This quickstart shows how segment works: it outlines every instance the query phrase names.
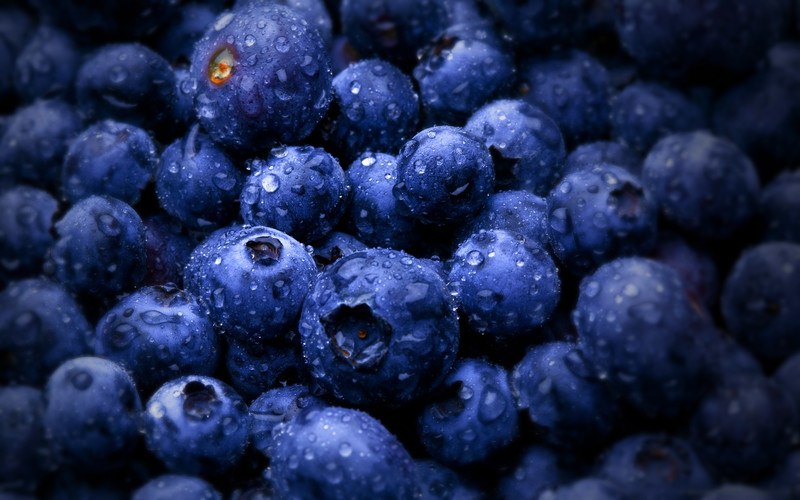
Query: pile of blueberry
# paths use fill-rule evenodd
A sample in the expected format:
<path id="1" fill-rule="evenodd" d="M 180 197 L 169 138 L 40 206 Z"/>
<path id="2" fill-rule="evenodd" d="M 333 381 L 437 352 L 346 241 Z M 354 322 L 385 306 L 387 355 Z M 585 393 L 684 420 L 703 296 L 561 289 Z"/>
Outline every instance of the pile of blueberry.
<path id="1" fill-rule="evenodd" d="M 800 170 L 800 2 L 793 0 L 179 0 L 8 0 L 0 10 L 0 257 L 0 498 L 97 499 L 484 499 L 595 500 L 619 499 L 776 500 L 800 498 Z"/>

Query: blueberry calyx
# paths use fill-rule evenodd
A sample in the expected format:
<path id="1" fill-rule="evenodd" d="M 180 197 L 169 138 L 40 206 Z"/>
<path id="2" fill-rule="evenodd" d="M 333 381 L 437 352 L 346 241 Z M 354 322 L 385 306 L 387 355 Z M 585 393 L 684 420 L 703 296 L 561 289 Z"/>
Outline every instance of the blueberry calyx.
<path id="1" fill-rule="evenodd" d="M 183 409 L 188 417 L 198 420 L 204 420 L 209 418 L 213 414 L 213 409 L 212 405 L 219 404 L 216 392 L 213 386 L 209 385 L 205 385 L 199 381 L 190 381 L 184 386 L 183 393 L 185 397 L 183 405 Z"/>
<path id="2" fill-rule="evenodd" d="M 445 388 L 441 399 L 437 400 L 432 407 L 433 414 L 437 419 L 442 420 L 451 418 L 463 412 L 466 407 L 465 401 L 470 398 L 464 396 L 471 396 L 469 388 L 465 386 L 462 381 L 456 381 Z"/>
<path id="3" fill-rule="evenodd" d="M 232 48 L 225 46 L 216 51 L 209 62 L 208 73 L 210 81 L 216 85 L 220 85 L 228 81 L 233 74 L 236 64 L 236 58 Z"/>
<path id="4" fill-rule="evenodd" d="M 392 334 L 392 327 L 383 319 L 375 315 L 371 308 L 365 304 L 359 304 L 354 306 L 344 305 L 338 307 L 328 315 L 320 319 L 331 342 L 331 347 L 337 355 L 357 370 L 375 370 L 385 358 L 389 350 L 389 344 Z"/>
<path id="5" fill-rule="evenodd" d="M 320 266 L 327 266 L 335 262 L 345 255 L 340 247 L 337 245 L 331 248 L 330 253 L 330 257 L 323 255 L 315 254 L 313 258 L 316 264 Z"/>
<path id="6" fill-rule="evenodd" d="M 246 246 L 250 252 L 251 257 L 254 262 L 262 264 L 270 264 L 279 261 L 282 255 L 283 245 L 280 240 L 267 236 L 263 236 L 247 241 Z"/>
<path id="7" fill-rule="evenodd" d="M 641 204 L 640 202 L 644 194 L 643 190 L 628 182 L 624 182 L 620 187 L 611 191 L 608 200 L 609 206 L 616 210 L 620 217 L 634 219 L 639 216 Z"/>

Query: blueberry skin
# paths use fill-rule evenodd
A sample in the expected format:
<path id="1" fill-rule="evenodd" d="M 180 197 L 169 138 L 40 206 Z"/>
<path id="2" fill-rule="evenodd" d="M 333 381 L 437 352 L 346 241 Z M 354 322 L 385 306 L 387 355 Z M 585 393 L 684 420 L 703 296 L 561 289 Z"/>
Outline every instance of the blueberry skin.
<path id="1" fill-rule="evenodd" d="M 412 459 L 399 441 L 377 420 L 367 414 L 357 410 L 336 407 L 310 408 L 285 424 L 279 424 L 273 431 L 273 445 L 270 449 L 272 480 L 276 495 L 280 498 L 371 499 L 377 497 L 391 499 L 414 498 L 417 492 Z"/>
<path id="2" fill-rule="evenodd" d="M 564 177 L 579 169 L 590 168 L 602 163 L 615 165 L 624 168 L 636 176 L 640 176 L 642 163 L 642 158 L 633 150 L 624 144 L 610 141 L 597 141 L 595 142 L 585 143 L 577 147 L 567 156 L 563 171 Z"/>
<path id="3" fill-rule="evenodd" d="M 707 347 L 712 333 L 710 319 L 698 304 L 691 301 L 677 272 L 663 264 L 649 259 L 635 257 L 618 259 L 605 264 L 581 282 L 578 300 L 572 317 L 579 334 L 579 343 L 587 359 L 602 378 L 606 378 L 611 389 L 640 413 L 649 417 L 673 417 L 681 414 L 700 398 L 707 383 Z"/>
<path id="4" fill-rule="evenodd" d="M 695 302 L 701 303 L 710 309 L 716 305 L 719 296 L 720 282 L 717 265 L 708 250 L 700 246 L 691 244 L 677 233 L 666 231 L 661 231 L 652 255 L 654 259 L 664 263 L 676 270 L 685 284 L 687 291 Z"/>
<path id="5" fill-rule="evenodd" d="M 309 26 L 316 28 L 326 45 L 330 47 L 332 42 L 333 34 L 333 23 L 329 12 L 324 0 L 235 0 L 233 9 L 244 9 L 254 6 L 264 6 L 272 4 L 282 5 L 292 9 L 297 14 L 306 20 Z"/>
<path id="6" fill-rule="evenodd" d="M 519 409 L 526 412 L 532 423 L 543 432 L 543 439 L 547 443 L 557 447 L 573 449 L 577 448 L 590 449 L 608 439 L 614 430 L 617 413 L 617 405 L 606 386 L 598 378 L 576 345 L 565 342 L 552 342 L 533 347 L 514 368 L 510 378 L 511 389 Z"/>
<path id="7" fill-rule="evenodd" d="M 164 285 L 170 283 L 182 287 L 184 269 L 196 244 L 188 235 L 184 233 L 180 224 L 165 214 L 156 214 L 144 218 L 146 246 L 146 265 L 147 271 L 143 283 L 145 285 Z"/>
<path id="8" fill-rule="evenodd" d="M 786 241 L 800 244 L 800 222 L 795 215 L 800 212 L 800 171 L 783 171 L 761 190 L 759 202 L 759 219 L 763 228 L 762 241 Z"/>
<path id="9" fill-rule="evenodd" d="M 415 218 L 424 223 L 436 225 L 447 225 L 473 216 L 484 206 L 487 197 L 494 191 L 495 174 L 489 150 L 478 138 L 460 128 L 448 126 L 437 126 L 420 131 L 403 146 L 397 158 L 397 181 L 393 193 L 404 208 Z"/>
<path id="10" fill-rule="evenodd" d="M 395 156 L 383 153 L 373 153 L 367 152 L 352 163 L 345 172 L 352 191 L 351 201 L 345 219 L 348 227 L 352 228 L 353 234 L 367 244 L 373 246 L 406 250 L 418 243 L 420 239 L 421 224 L 407 213 L 394 196 L 393 191 L 397 178 L 397 160 Z"/>
<path id="11" fill-rule="evenodd" d="M 7 385 L 14 383 L 38 386 L 43 384 L 54 369 L 65 360 L 90 353 L 89 342 L 91 327 L 76 301 L 62 286 L 42 278 L 33 278 L 10 283 L 0 294 L 0 340 L 0 356 L 3 360 L 0 370 L 0 383 Z"/>
<path id="12" fill-rule="evenodd" d="M 561 284 L 558 269 L 549 254 L 535 242 L 527 241 L 524 236 L 501 230 L 488 230 L 473 234 L 459 246 L 454 254 L 448 277 L 449 287 L 457 294 L 461 309 L 470 327 L 478 332 L 500 337 L 528 335 L 537 327 L 544 323 L 558 304 Z"/>
<path id="13" fill-rule="evenodd" d="M 539 59 L 534 59 L 523 65 L 521 72 L 522 84 L 521 88 L 522 98 L 539 107 L 557 123 L 567 144 L 574 145 L 603 138 L 609 129 L 610 101 L 610 81 L 607 71 L 599 61 L 584 51 L 572 50 Z"/>
<path id="14" fill-rule="evenodd" d="M 342 258 L 321 272 L 303 305 L 299 328 L 305 362 L 315 382 L 337 399 L 358 406 L 380 405 L 394 407 L 416 400 L 431 392 L 443 380 L 454 361 L 458 342 L 458 327 L 456 314 L 442 279 L 431 267 L 404 253 L 387 249 L 368 249 Z"/>
<path id="15" fill-rule="evenodd" d="M 712 341 L 709 357 L 711 364 L 712 375 L 716 386 L 726 383 L 730 380 L 740 377 L 759 377 L 765 375 L 760 363 L 749 350 L 728 335 L 720 334 Z"/>
<path id="16" fill-rule="evenodd" d="M 345 256 L 358 251 L 364 250 L 368 247 L 355 237 L 347 233 L 336 231 L 332 231 L 326 237 L 315 244 L 313 258 L 319 270 L 321 270 L 332 263 Z"/>
<path id="17" fill-rule="evenodd" d="M 154 176 L 158 161 L 155 143 L 146 131 L 136 126 L 111 120 L 104 120 L 90 126 L 79 134 L 71 143 L 65 155 L 61 174 L 63 195 L 71 205 L 91 195 L 105 195 L 114 197 L 131 205 L 137 204 L 144 189 Z"/>
<path id="18" fill-rule="evenodd" d="M 215 371 L 219 357 L 219 343 L 205 307 L 189 294 L 172 285 L 140 288 L 124 298 L 108 311 L 98 322 L 93 346 L 96 354 L 116 362 L 128 370 L 144 394 L 177 376 L 188 374 L 209 375 Z"/>
<path id="19" fill-rule="evenodd" d="M 62 162 L 70 141 L 81 131 L 83 123 L 72 105 L 60 99 L 36 100 L 30 105 L 18 108 L 4 128 L 0 141 L 0 180 L 5 181 L 9 180 L 28 183 L 54 191 L 57 186 Z"/>
<path id="20" fill-rule="evenodd" d="M 246 403 L 230 386 L 210 376 L 190 375 L 171 380 L 160 387 L 147 401 L 143 419 L 147 447 L 171 472 L 183 474 L 195 474 L 207 476 L 217 476 L 232 468 L 244 454 L 248 438 L 248 416 Z"/>
<path id="21" fill-rule="evenodd" d="M 144 277 L 146 261 L 145 238 L 145 228 L 138 214 L 127 203 L 108 196 L 90 196 L 76 203 L 55 225 L 58 236 L 45 266 L 52 267 L 54 278 L 72 292 L 82 296 L 89 296 L 104 301 L 113 300 L 114 296 L 140 284 Z"/>
<path id="22" fill-rule="evenodd" d="M 504 99 L 494 101 L 477 110 L 469 119 L 463 129 L 482 139 L 492 154 L 495 166 L 497 190 L 528 190 L 540 196 L 546 196 L 561 175 L 566 155 L 565 144 L 560 130 L 554 121 L 539 108 L 519 99 Z"/>
<path id="23" fill-rule="evenodd" d="M 441 391 L 423 408 L 418 420 L 418 434 L 425 448 L 432 457 L 447 464 L 460 465 L 479 463 L 494 453 L 508 446 L 518 434 L 518 418 L 508 379 L 508 373 L 501 367 L 481 360 L 464 358 L 454 366 L 453 370 L 442 385 Z"/>
<path id="24" fill-rule="evenodd" d="M 616 485 L 610 481 L 593 477 L 588 477 L 557 488 L 551 496 L 545 497 L 549 500 L 583 500 L 587 499 L 596 500 L 622 500 L 625 498 L 622 493 Z"/>
<path id="25" fill-rule="evenodd" d="M 312 28 L 295 12 L 281 5 L 258 6 L 222 13 L 195 46 L 190 73 L 197 82 L 196 111 L 200 123 L 213 139 L 225 147 L 249 154 L 263 152 L 276 142 L 292 144 L 301 141 L 311 133 L 327 109 L 331 99 L 331 82 L 330 57 L 318 32 Z"/>
<path id="26" fill-rule="evenodd" d="M 477 233 L 481 230 L 504 230 L 512 234 L 521 234 L 526 240 L 543 248 L 548 248 L 549 240 L 547 221 L 546 200 L 528 191 L 522 190 L 510 190 L 493 193 L 487 200 L 485 207 L 457 233 L 457 241 L 463 241 L 473 234 Z"/>
<path id="27" fill-rule="evenodd" d="M 59 203 L 47 192 L 37 188 L 23 185 L 18 185 L 0 192 L 0 276 L 4 281 L 10 277 L 24 277 L 41 273 L 43 264 L 48 250 L 54 241 L 51 232 Z"/>
<path id="28" fill-rule="evenodd" d="M 333 99 L 330 110 L 320 126 L 320 135 L 326 146 L 345 162 L 350 162 L 363 152 L 368 151 L 395 153 L 416 130 L 419 119 L 419 98 L 408 76 L 392 64 L 379 59 L 368 59 L 351 64 L 333 78 Z"/>
<path id="29" fill-rule="evenodd" d="M 245 174 L 238 169 L 229 156 L 195 125 L 189 131 L 185 137 L 172 143 L 162 153 L 155 177 L 157 194 L 161 207 L 187 227 L 193 229 L 204 229 L 217 228 L 232 223 L 237 214 L 239 195 L 244 184 Z"/>
<path id="30" fill-rule="evenodd" d="M 796 433 L 797 417 L 791 397 L 772 381 L 764 377 L 752 378 L 741 377 L 719 386 L 702 401 L 690 423 L 691 438 L 698 452 L 705 462 L 719 477 L 727 479 L 755 479 L 783 461 L 790 451 L 792 438 Z"/>
<path id="31" fill-rule="evenodd" d="M 173 474 L 163 474 L 152 479 L 133 492 L 131 498 L 133 500 L 222 500 L 222 495 L 211 484 L 199 477 Z"/>
<path id="32" fill-rule="evenodd" d="M 796 285 L 797 276 L 800 271 L 800 244 L 781 242 L 767 242 L 744 251 L 735 264 L 727 278 L 722 290 L 721 301 L 722 315 L 728 328 L 759 358 L 768 362 L 780 361 L 800 350 L 800 341 L 796 333 L 800 325 L 800 291 Z"/>
<path id="33" fill-rule="evenodd" d="M 323 149 L 310 146 L 290 146 L 274 148 L 264 161 L 257 159 L 249 162 L 250 174 L 245 181 L 240 200 L 241 216 L 246 224 L 269 226 L 282 231 L 303 242 L 311 243 L 320 239 L 332 231 L 347 209 L 350 189 L 344 172 L 337 160 Z"/>
<path id="34" fill-rule="evenodd" d="M 230 383 L 238 393 L 248 401 L 252 400 L 267 390 L 280 383 L 296 383 L 303 379 L 302 359 L 298 349 L 291 345 L 278 345 L 264 344 L 252 345 L 231 341 L 228 345 L 228 350 L 226 356 L 226 366 Z"/>
<path id="35" fill-rule="evenodd" d="M 701 500 L 774 500 L 774 496 L 766 490 L 761 489 L 753 486 L 733 483 L 726 483 L 704 494 Z"/>
<path id="36" fill-rule="evenodd" d="M 600 164 L 590 169 L 578 170 L 564 177 L 551 192 L 547 198 L 548 232 L 554 255 L 574 275 L 585 274 L 598 266 L 617 257 L 646 254 L 655 246 L 658 227 L 658 205 L 649 191 L 637 177 L 620 167 L 608 164 Z"/>
<path id="37" fill-rule="evenodd" d="M 415 460 L 416 481 L 419 485 L 420 493 L 419 500 L 477 500 L 483 498 L 481 492 L 466 481 L 461 475 L 431 459 Z"/>
<path id="38" fill-rule="evenodd" d="M 611 99 L 611 136 L 641 154 L 646 154 L 661 137 L 673 133 L 697 130 L 707 127 L 707 120 L 701 108 L 677 90 L 661 84 L 652 82 L 633 82 Z"/>
<path id="39" fill-rule="evenodd" d="M 416 53 L 424 47 L 448 25 L 448 12 L 445 0 L 410 0 L 404 1 L 342 0 L 340 10 L 342 29 L 357 52 L 368 57 L 378 57 L 394 64 L 405 70 L 417 63 Z"/>
<path id="40" fill-rule="evenodd" d="M 325 402 L 312 394 L 306 385 L 289 385 L 274 388 L 265 392 L 255 399 L 249 406 L 250 430 L 250 441 L 255 449 L 269 457 L 270 449 L 274 444 L 273 437 L 273 429 L 292 420 L 303 411 L 311 407 L 321 409 L 328 406 Z"/>
<path id="41" fill-rule="evenodd" d="M 316 266 L 311 256 L 297 240 L 275 229 L 258 226 L 250 227 L 233 226 L 215 231 L 193 251 L 185 270 L 184 283 L 186 289 L 208 305 L 212 319 L 221 333 L 241 342 L 256 344 L 266 340 L 283 338 L 295 327 L 304 300 L 316 275 Z"/>
<path id="42" fill-rule="evenodd" d="M 510 500 L 529 497 L 536 498 L 547 490 L 551 490 L 568 481 L 568 473 L 558 464 L 558 455 L 548 448 L 540 445 L 532 445 L 524 450 L 518 460 L 513 470 L 499 480 L 495 493 L 496 497 L 506 500 Z"/>
<path id="43" fill-rule="evenodd" d="M 72 37 L 67 33 L 57 28 L 46 25 L 40 25 L 32 35 L 17 57 L 14 66 L 13 82 L 15 91 L 24 101 L 29 102 L 38 98 L 51 97 L 58 95 L 69 97 L 73 89 L 76 76 L 82 54 Z"/>
<path id="44" fill-rule="evenodd" d="M 521 1 L 507 0 L 488 0 L 487 3 L 493 15 L 500 21 L 515 43 L 522 47 L 532 45 L 545 47 L 549 44 L 568 41 L 581 31 L 581 27 L 585 22 L 586 0 L 525 0 Z"/>
<path id="45" fill-rule="evenodd" d="M 78 357 L 64 362 L 52 373 L 45 387 L 46 408 L 44 415 L 44 425 L 56 448 L 67 462 L 78 468 L 86 467 L 97 472 L 122 464 L 141 439 L 139 430 L 142 405 L 132 378 L 119 364 L 97 357 Z"/>
<path id="46" fill-rule="evenodd" d="M 0 472 L 0 484 L 5 492 L 17 491 L 21 493 L 34 491 L 50 465 L 50 446 L 46 438 L 43 421 L 45 408 L 45 402 L 42 391 L 36 388 L 27 386 L 13 386 L 9 387 L 0 387 L 0 442 L 4 443 L 0 451 L 0 463 L 4 464 Z"/>
<path id="47" fill-rule="evenodd" d="M 205 2 L 199 1 L 184 4 L 177 10 L 168 22 L 164 24 L 156 38 L 155 47 L 160 55 L 174 66 L 186 66 L 191 60 L 195 42 L 200 39 L 219 14 L 218 9 Z"/>
<path id="48" fill-rule="evenodd" d="M 636 434 L 622 439 L 609 448 L 601 459 L 598 470 L 598 477 L 608 480 L 615 484 L 622 494 L 622 498 L 636 498 L 644 500 L 660 500 L 666 498 L 692 498 L 699 492 L 710 490 L 715 484 L 690 444 L 681 438 L 664 434 Z"/>
<path id="49" fill-rule="evenodd" d="M 422 104 L 428 123 L 462 125 L 475 110 L 506 91 L 517 74 L 511 52 L 498 41 L 499 37 L 491 32 L 490 27 L 482 25 L 473 28 L 460 25 L 446 29 L 420 53 L 420 59 L 412 73 L 419 87 Z"/>
<path id="50" fill-rule="evenodd" d="M 168 62 L 156 52 L 138 43 L 106 44 L 85 59 L 78 72 L 76 79 L 76 98 L 79 110 L 83 117 L 89 121 L 108 118 L 147 129 L 158 129 L 168 126 L 172 115 L 172 106 L 177 88 L 175 73 Z"/>

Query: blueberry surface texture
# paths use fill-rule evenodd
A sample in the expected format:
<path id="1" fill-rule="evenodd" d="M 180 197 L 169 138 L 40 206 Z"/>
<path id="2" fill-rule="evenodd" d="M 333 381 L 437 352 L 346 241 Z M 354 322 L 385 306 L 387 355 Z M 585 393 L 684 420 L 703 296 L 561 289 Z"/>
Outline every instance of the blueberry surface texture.
<path id="1" fill-rule="evenodd" d="M 53 225 L 59 206 L 57 200 L 46 191 L 25 185 L 17 185 L 0 193 L 0 255 L 0 277 L 6 280 L 10 277 L 26 277 L 40 273 L 48 250 L 54 241 L 52 233 Z"/>

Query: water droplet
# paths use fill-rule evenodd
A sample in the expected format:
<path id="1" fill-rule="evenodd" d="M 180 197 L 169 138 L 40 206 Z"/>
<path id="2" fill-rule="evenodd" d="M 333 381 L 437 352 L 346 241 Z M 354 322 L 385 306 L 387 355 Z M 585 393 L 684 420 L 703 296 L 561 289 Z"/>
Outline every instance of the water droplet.
<path id="1" fill-rule="evenodd" d="M 214 28 L 216 31 L 220 31 L 226 27 L 230 24 L 234 17 L 234 12 L 226 12 L 217 19 L 214 24 Z"/>
<path id="2" fill-rule="evenodd" d="M 140 317 L 143 322 L 149 325 L 160 325 L 168 323 L 180 323 L 177 317 L 163 313 L 163 312 L 155 310 L 141 312 Z"/>
<path id="3" fill-rule="evenodd" d="M 244 42 L 247 47 L 252 47 L 256 42 L 256 38 L 251 34 L 249 34 L 245 36 Z"/>
<path id="4" fill-rule="evenodd" d="M 70 381 L 73 386 L 74 387 L 79 390 L 85 390 L 90 387 L 93 382 L 93 378 L 91 374 L 84 370 L 76 370 L 70 374 Z"/>
<path id="5" fill-rule="evenodd" d="M 290 48 L 290 44 L 288 39 L 284 36 L 280 36 L 275 39 L 274 47 L 279 53 L 284 53 L 288 52 Z"/>
<path id="6" fill-rule="evenodd" d="M 217 172 L 212 178 L 212 183 L 218 188 L 223 191 L 231 191 L 236 185 L 236 179 L 233 177 L 221 172 Z"/>
<path id="7" fill-rule="evenodd" d="M 662 309 L 656 304 L 652 302 L 643 302 L 629 307 L 629 315 L 634 318 L 643 321 L 648 324 L 655 325 L 661 321 L 663 314 Z"/>
<path id="8" fill-rule="evenodd" d="M 122 231 L 122 226 L 116 218 L 110 214 L 101 214 L 95 219 L 99 230 L 106 236 L 113 237 L 120 235 Z"/>
<path id="9" fill-rule="evenodd" d="M 355 95 L 359 94 L 361 89 L 361 85 L 360 82 L 356 81 L 352 81 L 350 84 L 350 92 Z"/>
<path id="10" fill-rule="evenodd" d="M 116 65 L 111 68 L 109 74 L 109 78 L 114 84 L 119 84 L 125 81 L 128 75 L 128 72 L 122 66 Z"/>
<path id="11" fill-rule="evenodd" d="M 267 173 L 264 177 L 261 182 L 261 184 L 264 190 L 269 193 L 272 193 L 276 191 L 280 188 L 280 178 L 276 175 L 271 173 Z"/>
<path id="12" fill-rule="evenodd" d="M 353 449 L 351 445 L 347 442 L 344 442 L 340 444 L 339 449 L 339 455 L 344 458 L 346 458 L 352 455 L 353 451 Z"/>
<path id="13" fill-rule="evenodd" d="M 483 263 L 485 259 L 483 254 L 477 250 L 472 250 L 467 254 L 466 258 L 466 262 L 470 265 L 477 266 Z"/>

